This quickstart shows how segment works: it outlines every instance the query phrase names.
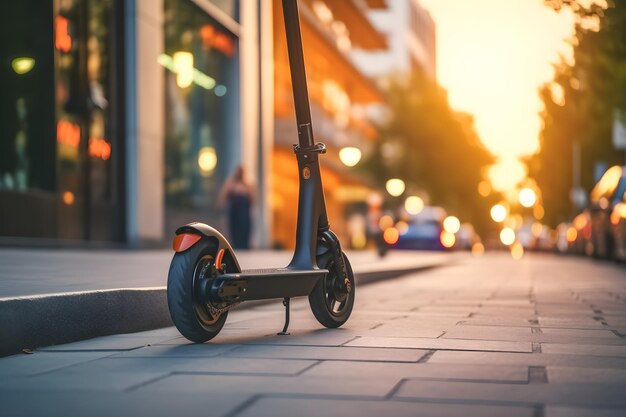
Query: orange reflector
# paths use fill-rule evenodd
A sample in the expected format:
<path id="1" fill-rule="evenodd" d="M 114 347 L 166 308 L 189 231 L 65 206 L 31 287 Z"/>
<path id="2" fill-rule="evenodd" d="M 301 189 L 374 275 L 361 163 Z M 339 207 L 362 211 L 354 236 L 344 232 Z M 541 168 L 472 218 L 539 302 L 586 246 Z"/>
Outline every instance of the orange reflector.
<path id="1" fill-rule="evenodd" d="M 191 247 L 198 242 L 201 238 L 201 236 L 196 234 L 185 233 L 183 234 L 175 235 L 172 245 L 173 250 L 178 253 L 185 251 Z"/>
<path id="2" fill-rule="evenodd" d="M 225 250 L 224 249 L 220 249 L 216 257 L 215 265 L 217 269 L 221 269 L 224 255 L 225 254 Z"/>

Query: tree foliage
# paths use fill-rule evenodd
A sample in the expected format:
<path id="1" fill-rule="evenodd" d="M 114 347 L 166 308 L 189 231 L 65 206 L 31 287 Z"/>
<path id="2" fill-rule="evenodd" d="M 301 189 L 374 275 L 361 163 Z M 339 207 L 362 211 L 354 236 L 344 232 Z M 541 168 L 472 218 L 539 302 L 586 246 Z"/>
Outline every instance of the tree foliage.
<path id="1" fill-rule="evenodd" d="M 573 153 L 574 143 L 579 144 L 581 156 L 581 186 L 588 191 L 593 187 L 595 165 L 601 163 L 609 165 L 622 163 L 624 156 L 612 147 L 612 127 L 615 110 L 626 111 L 626 0 L 611 0 L 605 5 L 576 0 L 545 0 L 546 4 L 558 11 L 568 7 L 576 16 L 576 29 L 573 41 L 574 51 L 574 62 L 567 62 L 563 57 L 555 69 L 554 81 L 540 88 L 540 93 L 545 109 L 542 114 L 544 126 L 540 137 L 541 151 L 529 161 L 530 175 L 534 177 L 541 188 L 548 222 L 554 224 L 567 219 L 575 212 L 570 199 L 570 191 L 573 185 Z"/>
<path id="2" fill-rule="evenodd" d="M 477 187 L 482 178 L 483 169 L 493 162 L 493 158 L 480 142 L 474 129 L 472 115 L 456 112 L 449 105 L 446 92 L 434 82 L 421 74 L 413 74 L 409 80 L 393 81 L 388 90 L 387 102 L 390 112 L 390 118 L 382 128 L 381 139 L 377 144 L 378 148 L 374 156 L 366 165 L 366 169 L 373 170 L 382 184 L 388 178 L 395 177 L 403 179 L 407 184 L 409 190 L 422 190 L 428 194 L 431 204 L 442 206 L 465 221 L 470 221 L 480 231 L 484 231 L 487 224 L 489 202 L 478 194 Z"/>

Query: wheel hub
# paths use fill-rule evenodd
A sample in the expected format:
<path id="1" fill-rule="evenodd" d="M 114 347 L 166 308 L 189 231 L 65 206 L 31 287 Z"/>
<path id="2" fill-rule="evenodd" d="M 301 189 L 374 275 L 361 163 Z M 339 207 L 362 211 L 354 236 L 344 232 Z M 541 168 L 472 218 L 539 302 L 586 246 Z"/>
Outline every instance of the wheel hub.
<path id="1" fill-rule="evenodd" d="M 196 299 L 195 304 L 198 317 L 207 324 L 211 324 L 217 321 L 222 314 L 237 304 L 225 305 L 216 305 L 211 302 L 205 302 L 199 301 L 203 298 L 199 295 L 207 288 L 210 288 L 215 277 L 224 273 L 224 269 L 218 269 L 212 256 L 207 256 L 198 261 L 194 278 L 194 291 Z"/>
<path id="2" fill-rule="evenodd" d="M 333 292 L 334 297 L 337 301 L 342 302 L 347 298 L 352 289 L 352 286 L 348 278 L 342 274 L 343 278 L 341 277 L 334 277 L 332 284 Z"/>

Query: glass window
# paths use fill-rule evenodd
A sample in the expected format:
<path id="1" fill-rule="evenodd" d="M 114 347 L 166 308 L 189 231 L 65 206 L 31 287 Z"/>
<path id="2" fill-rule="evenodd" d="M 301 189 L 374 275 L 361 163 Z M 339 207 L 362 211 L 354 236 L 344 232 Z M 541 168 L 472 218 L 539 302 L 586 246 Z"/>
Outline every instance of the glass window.
<path id="1" fill-rule="evenodd" d="M 43 6 L 39 0 L 26 0 L 17 2 L 2 2 L 0 6 L 0 236 L 30 236 L 53 237 L 56 228 L 55 203 L 56 176 L 55 171 L 54 66 L 53 51 L 51 47 L 53 26 L 52 3 Z"/>
<path id="2" fill-rule="evenodd" d="M 167 234 L 181 224 L 199 219 L 214 218 L 217 213 L 215 202 L 221 186 L 239 159 L 238 58 L 238 39 L 189 0 L 165 0 L 165 50 L 158 60 L 165 69 L 166 77 L 165 172 L 165 190 L 167 214 Z"/>
<path id="3" fill-rule="evenodd" d="M 115 106 L 114 91 L 114 0 L 23 0 L 0 5 L 0 133 L 0 212 L 2 219 L 0 235 L 72 239 L 116 240 L 121 238 L 121 212 L 113 168 L 117 157 L 119 136 L 113 131 Z"/>
<path id="4" fill-rule="evenodd" d="M 56 3 L 55 28 L 56 94 L 58 191 L 60 195 L 59 218 L 59 236 L 65 238 L 81 238 L 99 240 L 114 240 L 120 238 L 119 217 L 115 208 L 116 200 L 112 156 L 120 149 L 115 142 L 116 136 L 112 132 L 114 103 L 113 98 L 113 46 L 114 42 L 113 25 L 113 0 L 60 0 Z"/>

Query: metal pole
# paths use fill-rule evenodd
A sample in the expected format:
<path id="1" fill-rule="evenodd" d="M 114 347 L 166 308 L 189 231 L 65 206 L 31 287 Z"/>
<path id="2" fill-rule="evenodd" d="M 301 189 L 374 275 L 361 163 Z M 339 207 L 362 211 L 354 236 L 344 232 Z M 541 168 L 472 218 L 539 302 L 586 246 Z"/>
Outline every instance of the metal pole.
<path id="1" fill-rule="evenodd" d="M 311 117 L 302 44 L 302 40 L 297 0 L 283 0 L 282 2 L 290 67 L 298 133 L 300 146 L 304 148 L 309 148 L 314 146 L 314 142 L 311 124 Z"/>

